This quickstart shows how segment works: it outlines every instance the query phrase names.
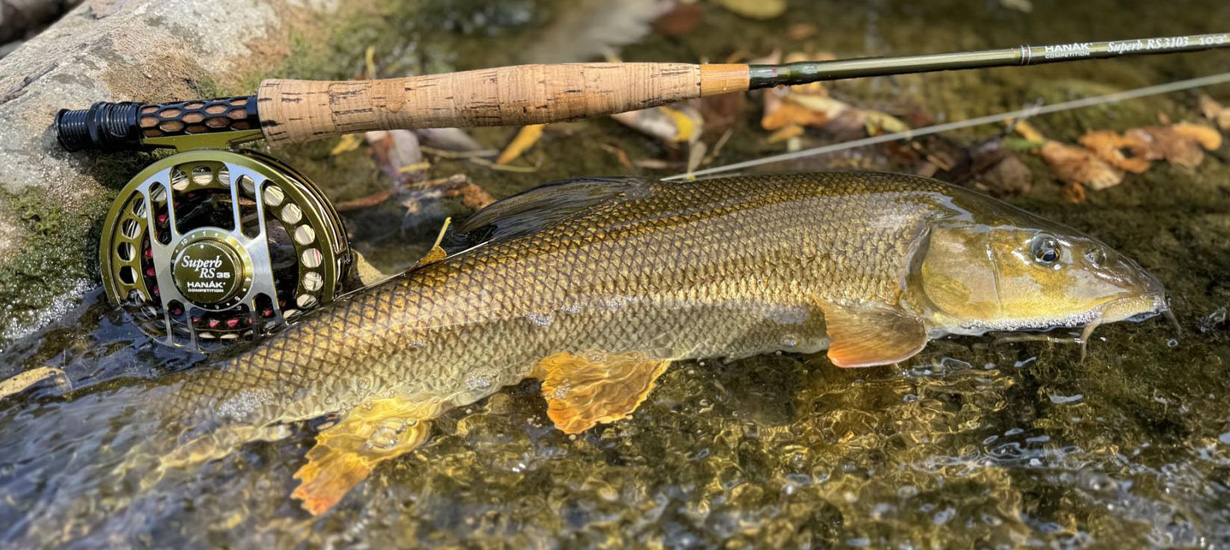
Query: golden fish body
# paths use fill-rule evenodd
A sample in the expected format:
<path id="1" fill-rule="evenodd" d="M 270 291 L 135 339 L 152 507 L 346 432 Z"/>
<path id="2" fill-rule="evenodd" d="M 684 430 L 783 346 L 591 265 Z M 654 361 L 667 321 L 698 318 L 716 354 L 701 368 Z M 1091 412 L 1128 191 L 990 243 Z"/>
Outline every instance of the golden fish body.
<path id="1" fill-rule="evenodd" d="M 582 181 L 541 187 L 481 211 L 461 229 L 473 234 L 494 228 L 494 238 L 349 297 L 278 333 L 255 349 L 207 371 L 190 375 L 178 392 L 175 408 L 210 426 L 265 426 L 340 412 L 385 423 L 390 418 L 429 418 L 448 408 L 467 404 L 532 375 L 541 377 L 556 425 L 582 428 L 632 411 L 669 360 L 744 356 L 781 350 L 811 353 L 826 349 L 837 365 L 884 365 L 910 357 L 937 335 L 1108 322 L 1156 312 L 1164 307 L 1162 286 L 1142 269 L 1095 241 L 984 196 L 923 178 L 877 173 L 826 173 L 732 178 L 673 183 L 627 179 Z M 323 450 L 301 474 L 308 486 L 347 461 L 333 463 Z M 356 422 L 342 431 L 361 440 L 371 422 Z M 317 448 L 342 445 L 326 437 L 323 432 Z M 309 501 L 318 485 L 296 494 Z M 322 499 L 324 509 L 341 495 Z M 364 458 L 365 469 L 379 460 Z"/>

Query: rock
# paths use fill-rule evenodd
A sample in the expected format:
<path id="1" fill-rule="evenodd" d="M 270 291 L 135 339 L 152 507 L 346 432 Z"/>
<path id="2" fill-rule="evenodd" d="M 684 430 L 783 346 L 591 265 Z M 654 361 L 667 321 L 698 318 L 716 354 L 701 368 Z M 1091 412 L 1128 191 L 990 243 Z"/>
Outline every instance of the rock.
<path id="1" fill-rule="evenodd" d="M 0 60 L 0 214 L 0 313 L 0 349 L 16 324 L 27 324 L 40 317 L 37 312 L 56 297 L 68 295 L 82 279 L 97 279 L 88 269 L 96 248 L 92 235 L 115 191 L 150 158 L 136 153 L 113 154 L 67 153 L 58 146 L 50 124 L 60 108 L 84 108 L 97 101 L 163 101 L 255 92 L 246 88 L 280 66 L 292 52 L 291 35 L 328 37 L 331 29 L 346 23 L 343 11 L 368 2 L 342 3 L 336 0 L 93 0 L 86 2 Z"/>

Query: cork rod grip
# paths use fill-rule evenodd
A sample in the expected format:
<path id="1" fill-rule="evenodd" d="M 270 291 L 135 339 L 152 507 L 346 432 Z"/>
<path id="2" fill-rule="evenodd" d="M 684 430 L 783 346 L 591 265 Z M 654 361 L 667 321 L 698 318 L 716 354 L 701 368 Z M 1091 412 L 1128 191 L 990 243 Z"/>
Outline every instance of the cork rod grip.
<path id="1" fill-rule="evenodd" d="M 571 120 L 647 108 L 704 95 L 747 90 L 749 83 L 748 65 L 703 65 L 660 63 L 581 63 L 552 65 L 527 65 L 394 79 L 359 81 L 334 81 L 267 80 L 260 85 L 258 105 L 264 135 L 272 146 L 308 141 L 346 133 L 383 129 L 523 125 Z"/>

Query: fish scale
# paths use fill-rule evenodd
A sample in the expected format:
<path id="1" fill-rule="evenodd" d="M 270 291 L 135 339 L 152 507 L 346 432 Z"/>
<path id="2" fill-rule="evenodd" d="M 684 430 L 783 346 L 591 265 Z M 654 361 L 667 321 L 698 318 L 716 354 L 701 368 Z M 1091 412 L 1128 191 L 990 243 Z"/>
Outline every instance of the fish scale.
<path id="1" fill-rule="evenodd" d="M 259 424 L 312 417 L 345 409 L 369 398 L 387 396 L 435 396 L 459 406 L 527 376 L 536 360 L 558 352 L 642 352 L 664 359 L 751 355 L 780 349 L 819 350 L 825 345 L 824 319 L 809 299 L 897 301 L 909 244 L 922 220 L 943 202 L 950 189 L 930 180 L 896 175 L 830 173 L 824 174 L 742 177 L 682 183 L 638 182 L 619 198 L 584 208 L 554 226 L 514 239 L 493 241 L 406 274 L 303 319 L 256 348 L 187 383 L 180 393 L 183 407 L 209 417 L 228 400 L 246 399 L 259 390 L 265 405 L 234 421 Z M 479 368 L 489 370 L 497 383 L 476 394 L 466 375 Z M 329 406 L 318 396 L 329 392 Z"/>

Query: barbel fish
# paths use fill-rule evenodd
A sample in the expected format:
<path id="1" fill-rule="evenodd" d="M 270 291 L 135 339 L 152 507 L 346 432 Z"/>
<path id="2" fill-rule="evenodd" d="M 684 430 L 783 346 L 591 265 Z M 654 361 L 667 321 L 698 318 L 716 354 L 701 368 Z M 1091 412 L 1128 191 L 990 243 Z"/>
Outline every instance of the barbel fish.
<path id="1" fill-rule="evenodd" d="M 879 173 L 821 173 L 740 177 L 673 183 L 639 179 L 591 179 L 549 184 L 499 202 L 472 216 L 458 230 L 479 244 L 449 256 L 438 250 L 410 271 L 307 316 L 250 350 L 216 365 L 185 371 L 172 383 L 167 405 L 152 408 L 179 443 L 163 464 L 192 463 L 226 454 L 243 442 L 282 437 L 290 423 L 336 413 L 338 422 L 318 433 L 294 493 L 314 515 L 328 510 L 380 463 L 409 451 L 426 439 L 430 420 L 447 410 L 474 402 L 529 377 L 539 378 L 550 418 L 560 430 L 573 434 L 632 414 L 671 362 L 686 359 L 747 356 L 778 351 L 826 354 L 836 366 L 861 367 L 904 362 L 937 337 L 1070 327 L 1093 328 L 1102 323 L 1141 319 L 1168 311 L 1163 285 L 1137 264 L 1090 237 L 985 196 L 925 178 Z"/>

